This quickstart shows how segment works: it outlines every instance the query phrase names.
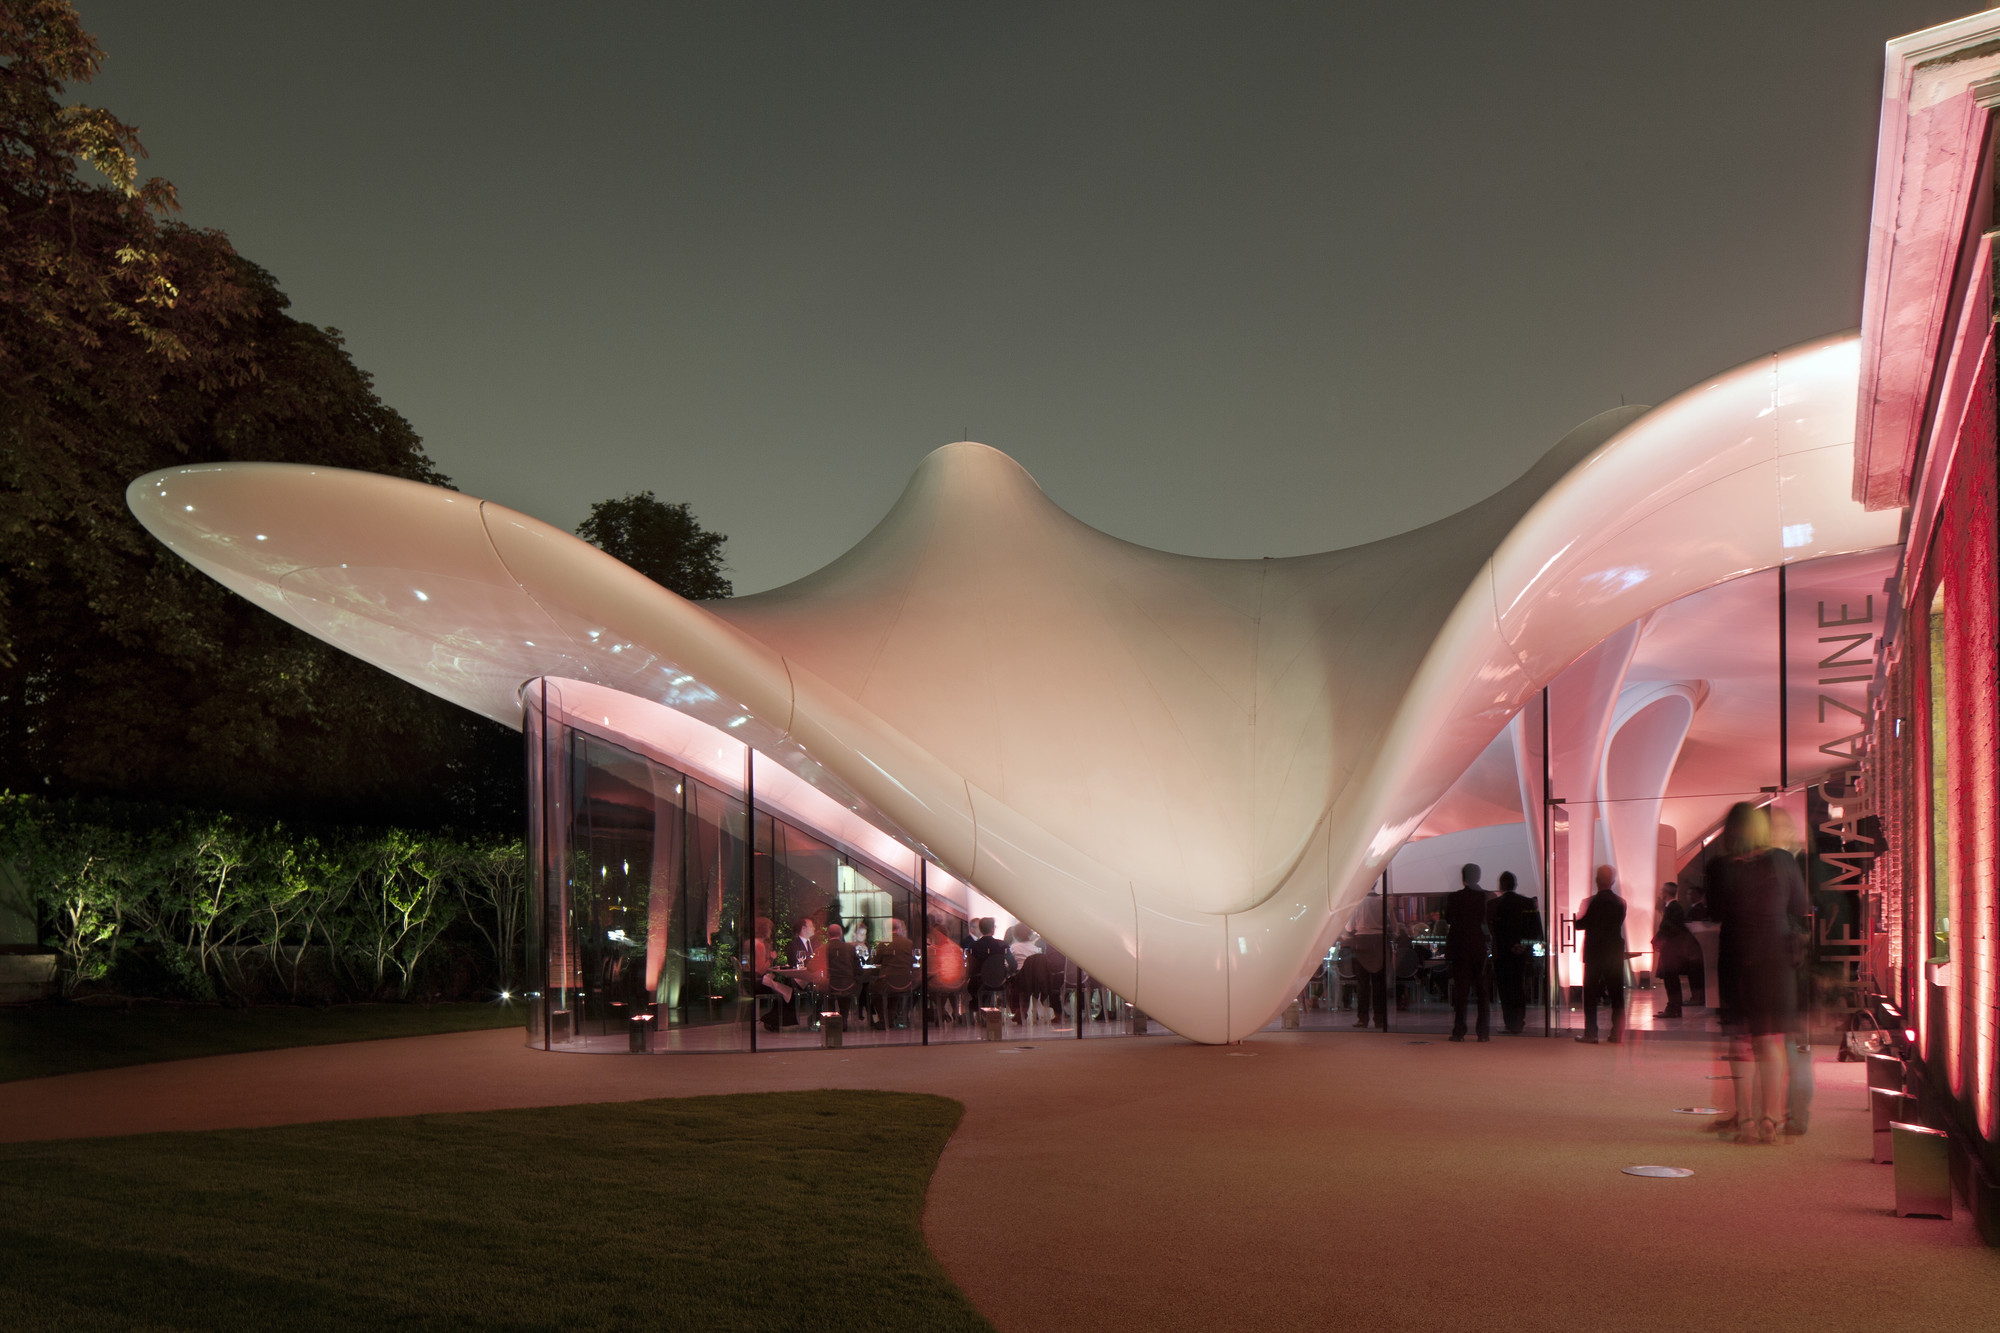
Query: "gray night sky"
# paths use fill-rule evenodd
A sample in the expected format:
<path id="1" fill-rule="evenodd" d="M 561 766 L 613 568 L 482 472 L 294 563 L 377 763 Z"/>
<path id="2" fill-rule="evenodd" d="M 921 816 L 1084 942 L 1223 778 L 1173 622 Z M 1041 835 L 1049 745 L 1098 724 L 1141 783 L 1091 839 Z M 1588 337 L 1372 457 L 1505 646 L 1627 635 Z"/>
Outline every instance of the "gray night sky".
<path id="1" fill-rule="evenodd" d="M 281 280 L 301 318 L 334 326 L 461 488 L 573 528 L 593 500 L 649 487 L 726 533 L 738 592 L 763 590 L 825 564 L 875 523 L 926 451 L 967 436 L 1011 452 L 1071 512 L 1120 538 L 1204 556 L 1286 555 L 1371 540 L 1453 512 L 1512 480 L 1572 424 L 1620 401 L 1651 402 L 1758 353 L 1857 323 L 1884 40 L 1970 11 L 1966 1 L 1757 0 L 1750 4 L 796 4 L 205 4 L 79 0 L 109 56 L 99 82 L 75 93 L 135 123 L 194 224 L 219 228 Z"/>

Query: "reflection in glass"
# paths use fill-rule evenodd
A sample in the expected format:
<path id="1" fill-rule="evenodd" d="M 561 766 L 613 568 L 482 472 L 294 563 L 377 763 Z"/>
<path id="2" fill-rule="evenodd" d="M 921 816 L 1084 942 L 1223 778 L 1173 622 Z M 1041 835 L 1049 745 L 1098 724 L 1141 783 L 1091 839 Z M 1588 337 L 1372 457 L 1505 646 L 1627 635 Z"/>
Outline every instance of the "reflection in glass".
<path id="1" fill-rule="evenodd" d="M 555 1048 L 649 1049 L 687 1045 L 682 1036 L 706 1032 L 696 1048 L 731 1049 L 748 1046 L 745 979 L 740 964 L 745 818 L 742 800 L 615 742 L 567 724 L 556 691 L 539 681 L 526 694 L 524 728 L 529 744 L 530 843 L 536 904 L 531 916 L 530 956 L 539 970 L 540 1004 L 531 1006 L 530 1043 Z"/>
<path id="2" fill-rule="evenodd" d="M 741 790 L 726 790 L 661 759 L 643 738 L 600 732 L 594 718 L 566 712 L 559 681 L 537 680 L 524 690 L 533 900 L 530 917 L 530 1044 L 557 1051 L 748 1050 L 758 1019 L 757 1048 L 822 1045 L 826 1012 L 843 1014 L 843 1043 L 870 1045 L 977 1039 L 984 1030 L 969 1001 L 966 950 L 976 931 L 953 891 L 930 894 L 928 918 L 921 888 L 848 845 L 759 807 L 752 816 Z M 1042 1035 L 1075 1034 L 1080 1003 L 1094 1035 L 1121 1032 L 1125 1002 L 1038 944 L 1018 967 L 1035 985 L 1009 978 L 1006 1008 L 1033 1012 Z M 769 922 L 768 943 L 752 943 L 763 922 Z"/>

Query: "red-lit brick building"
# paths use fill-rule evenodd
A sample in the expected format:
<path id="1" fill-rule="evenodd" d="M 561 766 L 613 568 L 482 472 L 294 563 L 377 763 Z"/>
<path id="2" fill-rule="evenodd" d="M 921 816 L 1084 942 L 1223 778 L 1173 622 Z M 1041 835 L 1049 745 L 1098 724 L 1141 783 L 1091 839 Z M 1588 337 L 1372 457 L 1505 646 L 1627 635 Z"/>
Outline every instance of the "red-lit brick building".
<path id="1" fill-rule="evenodd" d="M 1878 656 L 1872 725 L 1863 765 L 1864 804 L 1851 805 L 1829 832 L 1875 835 L 1869 972 L 1906 1037 L 1929 1122 L 1951 1130 L 1954 1178 L 1989 1240 L 2000 1240 L 1994 1182 L 2000 1179 L 2000 985 L 1995 953 L 2000 917 L 1995 858 L 2000 817 L 2000 604 L 1996 604 L 1995 269 L 1995 138 L 1992 111 L 2000 102 L 2000 12 L 1989 12 L 1889 44 L 1863 315 L 1854 494 L 1872 509 L 1906 509 L 1903 548 Z M 1855 819 L 1872 807 L 1880 832 Z"/>

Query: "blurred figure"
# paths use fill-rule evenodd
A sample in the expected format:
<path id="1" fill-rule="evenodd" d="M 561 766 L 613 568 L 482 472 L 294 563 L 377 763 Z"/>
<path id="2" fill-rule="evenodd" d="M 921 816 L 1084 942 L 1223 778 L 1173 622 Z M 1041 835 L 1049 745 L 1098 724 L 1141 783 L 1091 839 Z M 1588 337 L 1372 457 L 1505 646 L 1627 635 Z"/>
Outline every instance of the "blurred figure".
<path id="1" fill-rule="evenodd" d="M 1046 965 L 1033 931 L 1026 923 L 1017 923 L 1009 932 L 1008 952 L 1010 956 L 1010 967 L 1006 985 L 1009 1009 L 1017 1023 L 1027 1023 L 1031 1001 L 1047 989 Z"/>
<path id="2" fill-rule="evenodd" d="M 1461 888 L 1446 897 L 1442 915 L 1446 931 L 1444 950 L 1450 974 L 1450 997 L 1455 1021 L 1449 1040 L 1463 1043 L 1467 1030 L 1466 1013 L 1468 999 L 1476 996 L 1477 1018 L 1476 1033 L 1478 1042 L 1490 1041 L 1490 1004 L 1487 989 L 1487 976 L 1490 954 L 1487 926 L 1489 895 L 1479 884 L 1481 868 L 1472 862 L 1461 867 Z"/>
<path id="3" fill-rule="evenodd" d="M 1740 1029 L 1732 1038 L 1729 1054 L 1737 1100 L 1733 1116 L 1717 1122 L 1717 1128 L 1734 1129 L 1738 1143 L 1777 1143 L 1785 1126 L 1789 1077 L 1786 1046 L 1798 1023 L 1797 986 L 1801 926 L 1811 907 L 1796 860 L 1787 852 L 1772 845 L 1769 815 L 1762 809 L 1742 801 L 1730 809 L 1720 838 L 1721 854 L 1708 866 L 1709 903 L 1722 925 L 1725 965 L 1733 975 L 1734 1008 Z"/>
<path id="4" fill-rule="evenodd" d="M 1781 806 L 1772 805 L 1763 808 L 1769 822 L 1771 847 L 1793 858 L 1795 865 L 1805 850 L 1804 841 L 1799 832 L 1797 823 L 1790 811 Z"/>
<path id="5" fill-rule="evenodd" d="M 1040 941 L 1042 948 L 1042 959 L 1047 975 L 1047 982 L 1044 998 L 1051 1011 L 1051 1021 L 1059 1025 L 1063 1023 L 1065 995 L 1069 982 L 1069 962 L 1064 954 L 1045 938 Z"/>
<path id="6" fill-rule="evenodd" d="M 1342 947 L 1354 959 L 1357 1017 L 1354 1027 L 1361 1028 L 1369 1026 L 1372 1008 L 1374 1025 L 1381 1030 L 1387 1030 L 1387 980 L 1385 974 L 1387 959 L 1384 943 L 1384 905 L 1379 889 L 1370 893 L 1358 910 L 1342 940 Z"/>
<path id="7" fill-rule="evenodd" d="M 939 918 L 933 917 L 930 922 L 924 953 L 924 967 L 932 1000 L 937 1008 L 940 1021 L 957 1021 L 963 1017 L 967 967 L 964 949 L 947 932 Z"/>
<path id="8" fill-rule="evenodd" d="M 1541 937 L 1539 913 L 1534 901 L 1516 893 L 1517 878 L 1512 872 L 1502 872 L 1498 880 L 1498 892 L 1488 905 L 1488 928 L 1491 939 L 1493 974 L 1505 1031 L 1513 1035 L 1524 1031 L 1526 1008 L 1525 980 L 1534 942 Z"/>
<path id="9" fill-rule="evenodd" d="M 1427 993 L 1441 1002 L 1449 1002 L 1449 968 L 1430 968 L 1426 966 L 1435 955 L 1429 946 L 1416 939 L 1398 922 L 1390 934 L 1391 965 L 1388 974 L 1396 1008 L 1399 1012 L 1408 1009 L 1413 999 Z M 1435 933 L 1441 940 L 1443 928 L 1440 923 Z M 1431 918 L 1442 923 L 1440 913 Z"/>
<path id="10" fill-rule="evenodd" d="M 755 978 L 753 994 L 773 996 L 773 1001 L 759 1020 L 767 1031 L 776 1033 L 782 1025 L 797 1025 L 796 1015 L 792 1008 L 794 991 L 791 985 L 772 971 L 776 961 L 773 940 L 774 928 L 770 918 L 759 916 L 753 920 L 753 971 Z"/>
<path id="11" fill-rule="evenodd" d="M 1662 1017 L 1678 1018 L 1683 1016 L 1682 978 L 1686 976 L 1693 1004 L 1699 1007 L 1705 1003 L 1705 970 L 1698 941 L 1688 928 L 1686 911 L 1679 900 L 1677 886 L 1670 882 L 1666 885 L 1666 902 L 1653 937 L 1656 973 L 1663 980 L 1668 1002 Z"/>
<path id="12" fill-rule="evenodd" d="M 878 970 L 871 984 L 876 1011 L 874 1027 L 885 1030 L 901 1015 L 907 1022 L 907 1004 L 917 985 L 915 949 L 908 936 L 907 926 L 901 918 L 890 918 L 890 937 L 874 949 L 873 961 Z"/>
<path id="13" fill-rule="evenodd" d="M 1596 890 L 1574 923 L 1584 938 L 1582 949 L 1585 1032 L 1575 1040 L 1589 1044 L 1598 1044 L 1597 1007 L 1601 1001 L 1610 1007 L 1611 1043 L 1621 1042 L 1624 1028 L 1626 945 L 1624 926 L 1628 908 L 1616 890 L 1616 872 L 1610 865 L 1599 865 L 1595 873 Z"/>
<path id="14" fill-rule="evenodd" d="M 985 917 L 976 922 L 979 934 L 967 951 L 975 1007 L 987 1006 L 990 996 L 999 996 L 999 1003 L 1004 1003 L 1008 979 L 1011 973 L 1011 959 L 1006 945 L 994 936 L 995 918 Z"/>
<path id="15" fill-rule="evenodd" d="M 843 928 L 837 923 L 830 923 L 826 929 L 826 942 L 820 950 L 825 977 L 822 987 L 825 997 L 833 1002 L 836 1010 L 845 1020 L 860 991 L 861 973 L 857 952 L 853 944 L 844 938 Z"/>
<path id="16" fill-rule="evenodd" d="M 1814 901 L 1813 887 L 1805 876 L 1805 842 L 1790 811 L 1780 806 L 1768 807 L 1774 849 L 1793 864 L 1801 884 L 1806 884 L 1806 912 L 1795 914 L 1806 933 L 1792 935 L 1791 954 L 1796 986 L 1793 1020 L 1784 1049 L 1787 1071 L 1786 1113 L 1782 1132 L 1789 1138 L 1804 1134 L 1808 1126 L 1814 1087 L 1810 1032 L 1811 1024 L 1810 1001 L 1812 978 L 1807 962 L 1807 943 L 1818 906 Z"/>

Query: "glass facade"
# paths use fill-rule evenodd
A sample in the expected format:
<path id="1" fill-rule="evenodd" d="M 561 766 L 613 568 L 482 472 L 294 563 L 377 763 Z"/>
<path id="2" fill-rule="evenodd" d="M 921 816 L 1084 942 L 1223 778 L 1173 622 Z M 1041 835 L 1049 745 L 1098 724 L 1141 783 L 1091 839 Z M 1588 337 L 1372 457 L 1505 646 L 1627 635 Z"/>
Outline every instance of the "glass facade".
<path id="1" fill-rule="evenodd" d="M 983 1039 L 996 1009 L 1010 1038 L 1074 1038 L 1128 1033 L 1127 1005 L 962 882 L 849 817 L 850 811 L 775 769 L 738 742 L 666 710 L 624 698 L 612 708 L 652 710 L 614 720 L 603 688 L 543 678 L 523 690 L 532 867 L 528 1041 L 540 1049 L 578 1051 L 742 1051 L 829 1045 L 925 1044 Z M 865 842 L 866 849 L 799 814 L 802 807 Z M 635 734 L 634 716 L 671 735 Z"/>
<path id="2" fill-rule="evenodd" d="M 525 697 L 535 938 L 530 940 L 530 967 L 535 971 L 529 1030 L 530 1043 L 550 1049 L 640 1049 L 692 1043 L 707 1049 L 747 1049 L 750 993 L 745 986 L 746 813 L 741 793 L 725 791 L 609 737 L 585 730 L 562 708 L 560 684 L 537 680 Z"/>

